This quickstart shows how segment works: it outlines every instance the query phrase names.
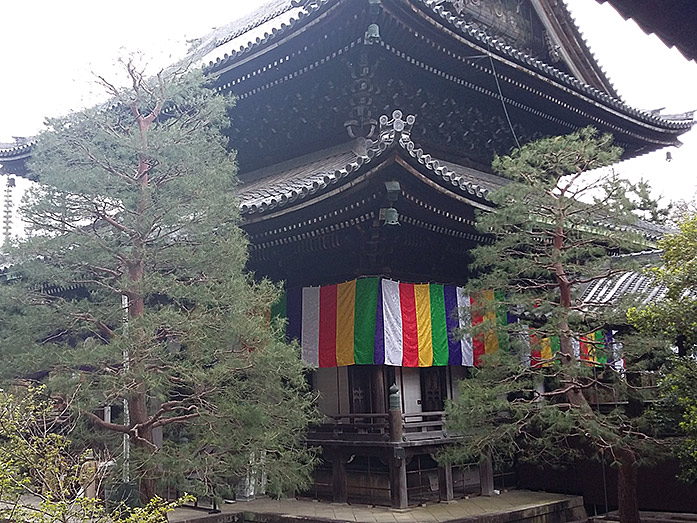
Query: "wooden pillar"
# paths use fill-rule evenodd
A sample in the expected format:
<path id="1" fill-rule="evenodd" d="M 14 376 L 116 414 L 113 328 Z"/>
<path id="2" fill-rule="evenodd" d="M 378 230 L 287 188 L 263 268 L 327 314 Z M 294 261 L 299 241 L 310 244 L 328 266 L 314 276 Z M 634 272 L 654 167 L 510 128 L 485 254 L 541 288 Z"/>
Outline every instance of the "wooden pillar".
<path id="1" fill-rule="evenodd" d="M 386 413 L 386 408 L 385 399 L 386 397 L 384 373 L 383 365 L 377 365 L 372 368 L 372 413 Z"/>
<path id="2" fill-rule="evenodd" d="M 392 449 L 392 453 L 390 457 L 390 480 L 391 502 L 392 508 L 401 509 L 406 509 L 408 505 L 407 478 L 406 467 L 406 453 L 404 448 L 399 444 L 402 443 L 403 431 L 401 401 L 401 395 L 397 386 L 394 383 L 389 390 L 389 438 L 390 442 L 397 443 Z"/>
<path id="3" fill-rule="evenodd" d="M 406 509 L 408 505 L 407 476 L 406 469 L 406 455 L 404 447 L 394 447 L 392 457 L 391 455 L 390 475 L 391 507 L 397 509 Z"/>
<path id="4" fill-rule="evenodd" d="M 488 454 L 482 456 L 479 465 L 481 495 L 486 496 L 494 496 L 494 481 L 493 466 L 491 456 Z"/>
<path id="5" fill-rule="evenodd" d="M 347 475 L 346 466 L 347 460 L 338 452 L 333 454 L 332 463 L 332 477 L 333 501 L 337 503 L 346 503 L 348 498 L 347 483 Z"/>
<path id="6" fill-rule="evenodd" d="M 444 464 L 440 464 L 438 468 L 439 488 L 439 495 L 440 501 L 449 502 L 454 500 L 452 467 L 448 462 Z"/>

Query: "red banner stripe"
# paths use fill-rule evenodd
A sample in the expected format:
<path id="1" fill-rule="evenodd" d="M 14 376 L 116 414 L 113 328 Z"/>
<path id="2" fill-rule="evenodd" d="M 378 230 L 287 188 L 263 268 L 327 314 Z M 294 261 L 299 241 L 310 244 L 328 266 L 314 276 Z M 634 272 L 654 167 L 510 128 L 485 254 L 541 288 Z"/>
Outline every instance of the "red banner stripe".
<path id="1" fill-rule="evenodd" d="M 336 348 L 337 318 L 337 285 L 329 285 L 320 287 L 320 306 L 319 329 L 319 367 L 337 367 Z"/>
<path id="2" fill-rule="evenodd" d="M 471 317 L 473 326 L 483 323 L 483 318 L 481 300 L 481 296 L 477 293 L 473 293 L 470 298 L 471 306 Z M 485 334 L 481 332 L 473 337 L 473 364 L 475 367 L 480 365 L 480 357 L 484 355 L 486 346 L 485 341 Z"/>
<path id="3" fill-rule="evenodd" d="M 413 284 L 399 283 L 400 303 L 402 318 L 403 344 L 403 366 L 408 367 L 418 367 L 418 330 L 416 310 L 415 290 Z"/>

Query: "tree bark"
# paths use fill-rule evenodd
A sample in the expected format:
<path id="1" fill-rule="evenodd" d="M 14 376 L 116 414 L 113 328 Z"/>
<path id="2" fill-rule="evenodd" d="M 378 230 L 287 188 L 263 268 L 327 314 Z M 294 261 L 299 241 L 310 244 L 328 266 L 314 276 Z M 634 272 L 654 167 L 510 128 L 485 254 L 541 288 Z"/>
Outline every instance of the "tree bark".
<path id="1" fill-rule="evenodd" d="M 568 320 L 569 311 L 572 305 L 571 283 L 568 278 L 564 267 L 561 261 L 561 252 L 564 245 L 565 233 L 562 227 L 558 225 L 553 240 L 553 252 L 554 276 L 560 292 L 560 305 L 562 309 L 562 314 L 558 325 L 560 340 L 561 363 L 565 368 L 576 364 L 576 359 L 573 351 L 572 340 L 569 334 L 570 330 Z M 578 387 L 570 388 L 566 395 L 570 404 L 581 409 L 587 413 L 591 413 L 591 408 L 582 392 Z M 563 219 L 561 207 L 558 213 L 560 213 L 559 220 Z"/>
<path id="2" fill-rule="evenodd" d="M 141 503 L 145 506 L 157 495 L 156 484 L 156 479 L 153 477 L 146 476 L 140 478 L 139 483 L 139 494 Z"/>
<path id="3" fill-rule="evenodd" d="M 618 503 L 620 523 L 640 523 L 640 515 L 638 505 L 637 489 L 638 473 L 638 465 L 635 453 L 629 449 L 621 449 L 615 453 L 619 463 L 618 474 Z"/>

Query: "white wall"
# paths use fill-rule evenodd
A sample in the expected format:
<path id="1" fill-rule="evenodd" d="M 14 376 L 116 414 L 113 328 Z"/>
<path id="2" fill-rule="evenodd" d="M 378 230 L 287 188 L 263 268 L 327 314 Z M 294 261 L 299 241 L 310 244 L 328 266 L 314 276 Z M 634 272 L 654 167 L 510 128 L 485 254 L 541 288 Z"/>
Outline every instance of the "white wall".
<path id="1" fill-rule="evenodd" d="M 402 395 L 404 413 L 417 413 L 422 412 L 421 395 L 420 370 L 417 368 L 409 368 L 405 367 L 401 369 L 401 384 L 400 388 Z M 400 373 L 398 369 L 398 376 Z"/>
<path id="2" fill-rule="evenodd" d="M 313 388 L 319 392 L 318 406 L 321 412 L 328 415 L 345 414 L 349 414 L 348 381 L 348 374 L 347 367 L 339 367 L 335 368 L 320 368 L 316 370 L 313 375 Z"/>

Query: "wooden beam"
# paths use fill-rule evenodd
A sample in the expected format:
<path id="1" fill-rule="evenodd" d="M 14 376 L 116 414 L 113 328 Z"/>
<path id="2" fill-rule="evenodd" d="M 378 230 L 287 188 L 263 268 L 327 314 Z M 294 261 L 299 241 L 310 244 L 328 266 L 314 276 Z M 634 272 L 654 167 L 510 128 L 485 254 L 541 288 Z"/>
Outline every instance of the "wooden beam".
<path id="1" fill-rule="evenodd" d="M 439 485 L 439 494 L 441 502 L 450 502 L 454 500 L 453 481 L 452 468 L 451 464 L 447 463 L 445 464 L 439 465 L 438 469 Z"/>
<path id="2" fill-rule="evenodd" d="M 484 455 L 480 461 L 479 466 L 481 493 L 482 496 L 494 496 L 494 488 L 493 467 L 492 460 L 490 455 Z"/>
<path id="3" fill-rule="evenodd" d="M 408 498 L 407 483 L 406 462 L 405 449 L 402 447 L 394 447 L 390 465 L 390 481 L 391 503 L 392 508 L 399 509 L 404 509 L 408 508 Z"/>
<path id="4" fill-rule="evenodd" d="M 347 482 L 346 459 L 341 454 L 337 452 L 332 459 L 332 477 L 333 499 L 334 503 L 346 503 L 348 498 Z"/>

